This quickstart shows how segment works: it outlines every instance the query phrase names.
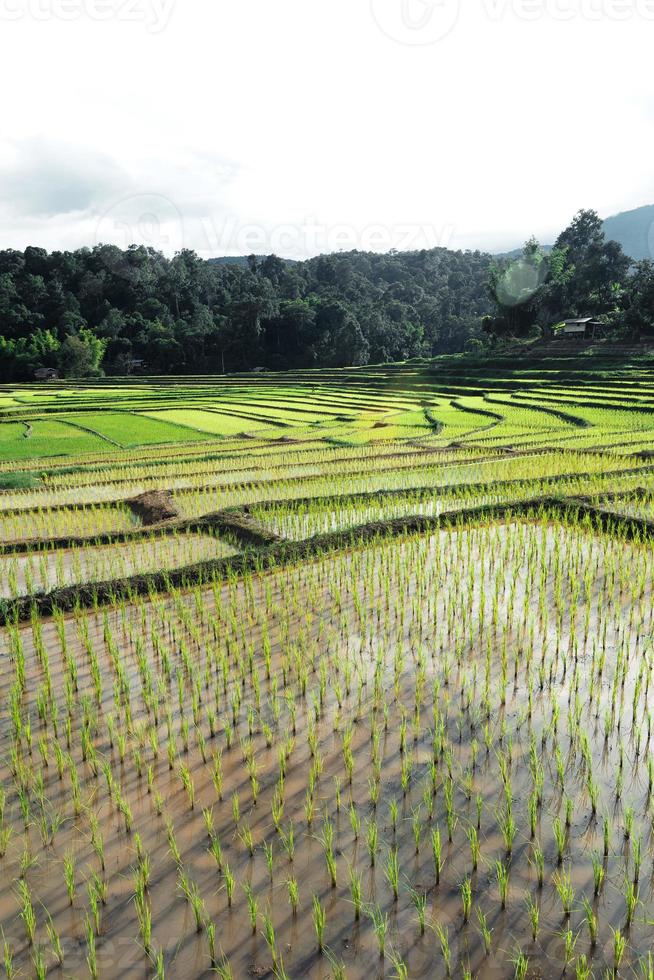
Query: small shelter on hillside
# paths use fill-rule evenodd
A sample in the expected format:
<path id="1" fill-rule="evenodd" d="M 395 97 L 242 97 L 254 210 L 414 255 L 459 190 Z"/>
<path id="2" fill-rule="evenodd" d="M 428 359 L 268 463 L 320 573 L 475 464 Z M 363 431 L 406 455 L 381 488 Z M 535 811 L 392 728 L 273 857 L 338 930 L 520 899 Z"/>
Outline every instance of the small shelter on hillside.
<path id="1" fill-rule="evenodd" d="M 58 380 L 59 376 L 58 372 L 56 369 L 48 367 L 40 367 L 35 370 L 34 376 L 37 381 Z"/>
<path id="2" fill-rule="evenodd" d="M 591 317 L 565 319 L 562 326 L 557 334 L 565 338 L 569 337 L 573 339 L 589 339 L 594 338 L 603 332 L 602 324 L 598 321 Z"/>

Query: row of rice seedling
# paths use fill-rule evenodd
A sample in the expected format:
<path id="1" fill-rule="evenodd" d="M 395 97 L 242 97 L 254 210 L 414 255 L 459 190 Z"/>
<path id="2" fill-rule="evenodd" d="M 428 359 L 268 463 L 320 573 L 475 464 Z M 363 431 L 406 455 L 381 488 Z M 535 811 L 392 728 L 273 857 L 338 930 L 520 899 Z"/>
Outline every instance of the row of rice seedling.
<path id="1" fill-rule="evenodd" d="M 45 486 L 61 487 L 111 483 L 133 482 L 150 478 L 167 479 L 171 477 L 214 473 L 218 471 L 223 474 L 236 472 L 244 468 L 244 450 L 237 447 L 192 456 L 167 458 L 161 456 L 154 460 L 126 463 L 113 459 L 103 466 L 99 465 L 81 468 L 69 468 L 63 472 L 55 470 L 40 474 Z M 431 448 L 412 444 L 381 444 L 358 447 L 353 451 L 351 447 L 329 447 L 319 440 L 312 443 L 292 444 L 271 444 L 249 450 L 247 454 L 247 467 L 251 470 L 260 470 L 264 476 L 270 467 L 279 468 L 301 464 L 315 465 L 358 458 L 364 461 L 390 457 L 402 458 L 410 454 L 417 456 L 419 452 L 429 452 Z M 455 458 L 457 454 L 453 451 L 442 455 L 444 459 Z M 473 451 L 466 456 L 481 455 L 481 450 Z"/>
<path id="2" fill-rule="evenodd" d="M 172 531 L 164 536 L 150 535 L 120 544 L 104 545 L 89 544 L 65 549 L 42 549 L 37 552 L 15 555 L 9 554 L 0 558 L 0 597 L 9 598 L 50 592 L 78 583 L 116 580 L 160 570 L 183 567 L 203 560 L 226 557 L 238 553 L 236 549 L 210 529 L 201 533 Z"/>
<path id="3" fill-rule="evenodd" d="M 263 526 L 286 538 L 297 540 L 374 522 L 382 522 L 412 515 L 433 516 L 456 510 L 463 511 L 484 506 L 556 497 L 565 498 L 594 497 L 598 505 L 626 516 L 649 517 L 649 511 L 623 505 L 621 498 L 612 497 L 610 505 L 606 505 L 599 494 L 618 487 L 628 491 L 629 487 L 650 486 L 654 492 L 654 470 L 616 477 L 612 474 L 581 475 L 563 479 L 549 478 L 444 487 L 436 490 L 420 488 L 406 493 L 385 493 L 347 498 L 321 498 L 302 500 L 293 503 L 286 500 L 249 508 L 250 514 Z"/>
<path id="4" fill-rule="evenodd" d="M 382 472 L 371 471 L 353 475 L 339 472 L 339 465 L 334 466 L 331 474 L 310 479 L 306 477 L 294 481 L 289 479 L 254 483 L 242 487 L 232 486 L 180 490 L 175 493 L 176 504 L 183 516 L 192 517 L 226 508 L 278 500 L 302 499 L 306 497 L 345 496 L 375 491 L 406 490 L 430 486 L 435 488 L 509 480 L 544 479 L 562 474 L 596 474 L 622 471 L 626 468 L 642 466 L 642 461 L 602 455 L 546 453 L 513 457 L 479 462 L 474 460 L 457 464 L 429 463 L 423 460 L 423 466 L 407 468 L 390 468 Z"/>
<path id="5" fill-rule="evenodd" d="M 49 539 L 79 537 L 89 537 L 107 533 L 117 533 L 132 530 L 140 524 L 139 520 L 129 508 L 121 504 L 108 503 L 92 505 L 87 507 L 72 506 L 53 509 L 43 506 L 16 512 L 0 513 L 0 536 L 3 542 L 37 539 Z"/>
<path id="6" fill-rule="evenodd" d="M 198 470 L 194 465 L 179 467 L 178 473 L 174 476 L 159 472 L 140 478 L 140 470 L 131 481 L 98 481 L 85 485 L 71 484 L 65 487 L 47 486 L 43 489 L 5 492 L 0 499 L 0 510 L 78 503 L 88 503 L 129 498 L 150 489 L 159 488 L 163 482 L 167 489 L 190 489 L 196 487 L 240 486 L 261 481 L 270 482 L 283 479 L 312 480 L 322 475 L 355 472 L 380 471 L 386 466 L 385 455 L 363 451 L 355 452 L 350 448 L 350 452 L 337 452 L 333 461 L 326 456 L 310 465 L 302 465 L 303 456 L 299 456 L 299 465 L 294 466 L 285 449 L 281 450 L 280 466 L 275 466 L 275 458 L 271 456 L 264 471 L 255 463 L 254 467 L 248 468 L 249 457 L 241 458 L 241 468 L 233 470 L 209 467 L 209 473 L 203 465 Z M 414 447 L 411 453 L 398 454 L 396 469 L 402 470 L 422 465 L 432 468 L 460 458 L 456 452 L 433 454 L 425 453 L 418 447 Z M 467 458 L 487 458 L 489 454 L 473 452 Z"/>

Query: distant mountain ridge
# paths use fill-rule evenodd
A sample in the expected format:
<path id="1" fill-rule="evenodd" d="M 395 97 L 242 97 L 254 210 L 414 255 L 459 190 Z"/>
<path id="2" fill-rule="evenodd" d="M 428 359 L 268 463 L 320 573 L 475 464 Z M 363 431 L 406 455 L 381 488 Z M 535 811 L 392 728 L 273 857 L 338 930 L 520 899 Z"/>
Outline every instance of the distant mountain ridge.
<path id="1" fill-rule="evenodd" d="M 606 238 L 617 241 L 621 244 L 624 252 L 634 260 L 649 259 L 654 259 L 654 205 L 646 205 L 635 209 L 619 213 L 604 220 L 603 224 Z"/>
<path id="2" fill-rule="evenodd" d="M 623 252 L 635 261 L 646 259 L 654 260 L 654 205 L 647 205 L 617 214 L 604 219 L 603 226 L 606 239 L 616 241 L 622 246 Z M 510 251 L 497 253 L 499 258 L 518 258 L 522 253 L 522 248 L 518 247 Z M 547 252 L 551 250 L 553 243 L 543 243 L 543 249 Z"/>
<path id="3" fill-rule="evenodd" d="M 606 238 L 620 243 L 626 255 L 637 261 L 643 259 L 654 259 L 654 204 L 643 206 L 608 217 L 603 223 Z M 248 267 L 248 256 L 220 256 L 207 260 L 212 264 Z M 521 246 L 506 252 L 496 253 L 498 257 L 511 258 L 518 257 L 522 251 Z M 552 247 L 552 243 L 544 243 L 543 248 L 548 252 Z M 285 262 L 295 262 L 298 260 L 284 259 Z M 266 256 L 258 255 L 256 259 L 261 260 Z"/>

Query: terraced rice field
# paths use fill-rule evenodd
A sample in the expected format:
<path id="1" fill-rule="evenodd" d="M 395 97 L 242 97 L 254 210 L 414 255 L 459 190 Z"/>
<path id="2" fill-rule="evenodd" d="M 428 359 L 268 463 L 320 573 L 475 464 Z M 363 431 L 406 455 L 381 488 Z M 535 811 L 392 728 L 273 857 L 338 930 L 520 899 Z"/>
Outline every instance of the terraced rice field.
<path id="1" fill-rule="evenodd" d="M 652 977 L 654 969 L 654 748 L 652 744 L 654 447 L 654 379 L 645 367 L 586 374 L 473 373 L 408 365 L 292 375 L 12 388 L 0 392 L 0 938 L 6 976 L 230 978 Z"/>

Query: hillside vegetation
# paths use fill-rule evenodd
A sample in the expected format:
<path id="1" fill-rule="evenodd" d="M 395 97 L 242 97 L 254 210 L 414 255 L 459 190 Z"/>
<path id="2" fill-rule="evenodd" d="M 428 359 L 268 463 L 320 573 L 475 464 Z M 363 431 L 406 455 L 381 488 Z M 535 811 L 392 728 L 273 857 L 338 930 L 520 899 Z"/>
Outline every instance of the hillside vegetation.
<path id="1" fill-rule="evenodd" d="M 275 369 L 354 366 L 432 356 L 495 343 L 498 337 L 536 336 L 543 328 L 569 315 L 601 317 L 610 333 L 637 337 L 654 333 L 654 265 L 647 260 L 634 264 L 616 242 L 605 240 L 601 219 L 593 212 L 579 212 L 548 254 L 532 239 L 517 259 L 495 260 L 488 254 L 443 249 L 384 254 L 354 252 L 325 255 L 303 262 L 285 262 L 273 255 L 235 264 L 206 262 L 186 249 L 170 259 L 150 249 L 136 246 L 124 252 L 112 246 L 49 254 L 39 248 L 0 251 L 0 380 L 29 380 L 38 367 L 52 367 L 67 377 L 129 374 L 211 374 L 247 370 L 260 366 Z"/>

